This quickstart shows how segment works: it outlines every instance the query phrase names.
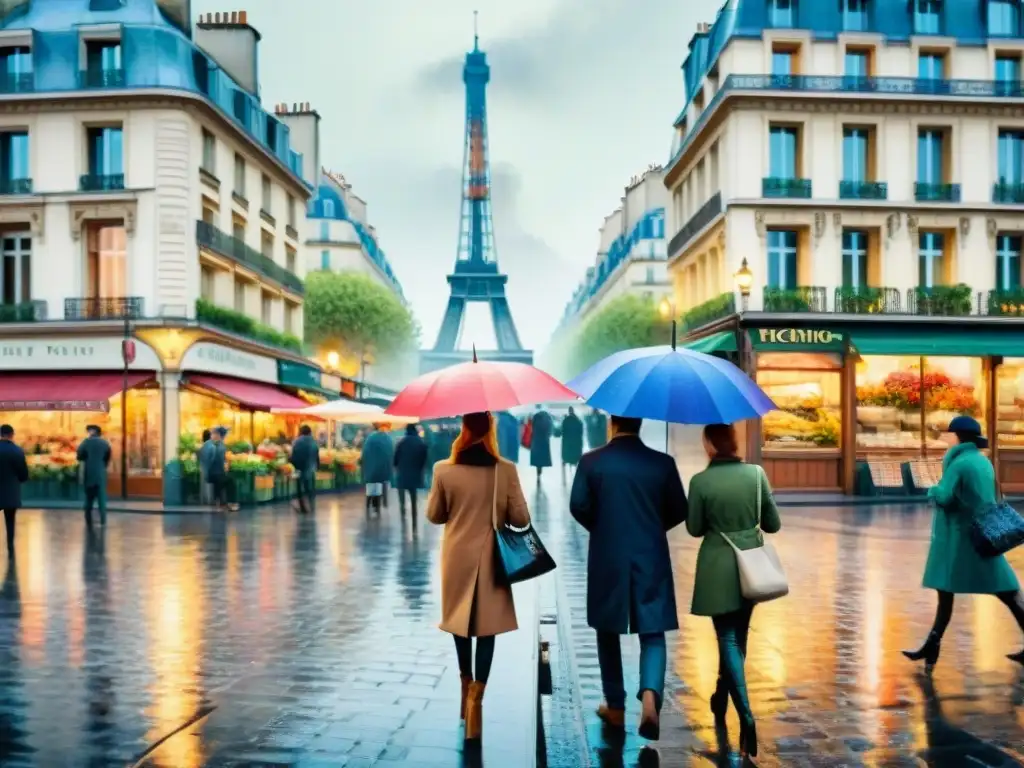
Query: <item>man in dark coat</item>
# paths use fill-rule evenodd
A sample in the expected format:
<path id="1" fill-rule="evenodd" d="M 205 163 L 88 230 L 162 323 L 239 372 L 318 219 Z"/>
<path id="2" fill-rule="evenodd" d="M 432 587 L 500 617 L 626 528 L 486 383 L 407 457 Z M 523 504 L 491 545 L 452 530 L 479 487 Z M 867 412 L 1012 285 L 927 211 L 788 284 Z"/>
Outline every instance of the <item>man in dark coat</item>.
<path id="1" fill-rule="evenodd" d="M 84 489 L 84 511 L 87 527 L 92 528 L 92 509 L 94 504 L 98 502 L 101 527 L 106 525 L 106 501 L 108 468 L 111 458 L 111 446 L 101 435 L 101 428 L 91 424 L 87 428 L 87 436 L 77 448 L 77 459 L 81 468 L 81 479 Z"/>
<path id="2" fill-rule="evenodd" d="M 384 430 L 385 424 L 374 424 L 374 429 L 366 438 L 363 444 L 360 460 L 363 483 L 369 486 L 382 485 L 382 496 L 373 496 L 367 495 L 367 512 L 372 508 L 379 513 L 382 503 L 386 509 L 387 501 L 388 487 L 392 480 L 394 452 L 394 445 L 390 434 Z"/>
<path id="3" fill-rule="evenodd" d="M 564 483 L 566 466 L 576 466 L 579 462 L 583 452 L 583 436 L 584 426 L 582 421 L 575 413 L 574 409 L 570 406 L 561 426 L 561 444 L 562 474 Z"/>
<path id="4" fill-rule="evenodd" d="M 532 420 L 532 432 L 530 446 L 530 464 L 537 469 L 538 485 L 540 482 L 543 468 L 552 466 L 552 460 L 550 442 L 554 429 L 553 419 L 548 412 L 538 405 Z"/>
<path id="5" fill-rule="evenodd" d="M 316 483 L 316 474 L 320 466 L 319 445 L 313 436 L 311 428 L 307 425 L 301 425 L 299 431 L 299 437 L 293 442 L 290 458 L 290 462 L 298 473 L 297 490 L 298 512 L 306 514 L 315 509 Z"/>
<path id="6" fill-rule="evenodd" d="M 5 424 L 0 427 L 0 509 L 3 509 L 5 523 L 8 555 L 13 556 L 14 552 L 15 522 L 16 512 L 21 506 L 21 484 L 28 480 L 28 467 L 23 450 L 13 442 L 14 430 L 12 426 Z"/>
<path id="7" fill-rule="evenodd" d="M 413 526 L 417 521 L 417 510 L 418 492 L 423 486 L 425 469 L 427 464 L 428 452 L 427 444 L 419 434 L 416 426 L 410 423 L 406 428 L 406 434 L 398 443 L 394 452 L 394 466 L 396 470 L 396 488 L 398 492 L 400 515 L 405 518 L 405 495 L 409 494 Z"/>
<path id="8" fill-rule="evenodd" d="M 625 696 L 619 634 L 640 635 L 640 699 L 644 705 L 639 734 L 648 739 L 657 739 L 666 668 L 665 632 L 678 629 L 672 565 L 666 532 L 686 521 L 688 509 L 686 495 L 673 457 L 645 446 L 639 436 L 642 420 L 612 416 L 613 438 L 608 444 L 582 456 L 570 496 L 570 513 L 589 533 L 587 601 L 588 624 L 597 631 L 598 655 L 605 701 L 597 711 L 602 720 L 615 727 L 624 727 Z"/>
<path id="9" fill-rule="evenodd" d="M 518 464 L 521 438 L 521 430 L 519 422 L 509 411 L 503 411 L 496 414 L 499 449 L 501 456 L 514 464 Z"/>

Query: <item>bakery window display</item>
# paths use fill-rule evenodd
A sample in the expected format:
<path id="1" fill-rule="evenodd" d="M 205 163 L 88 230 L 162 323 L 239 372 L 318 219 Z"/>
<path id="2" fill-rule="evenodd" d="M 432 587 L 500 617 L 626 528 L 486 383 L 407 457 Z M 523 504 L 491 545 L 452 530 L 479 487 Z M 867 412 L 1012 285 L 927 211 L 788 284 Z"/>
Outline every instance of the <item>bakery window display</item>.
<path id="1" fill-rule="evenodd" d="M 996 416 L 998 444 L 1001 449 L 1024 449 L 1024 358 L 1008 358 L 997 368 L 996 397 Z"/>
<path id="2" fill-rule="evenodd" d="M 795 450 L 836 449 L 840 446 L 841 430 L 840 392 L 841 384 L 839 371 L 783 371 L 758 371 L 757 382 L 779 408 L 762 417 L 764 449 Z"/>

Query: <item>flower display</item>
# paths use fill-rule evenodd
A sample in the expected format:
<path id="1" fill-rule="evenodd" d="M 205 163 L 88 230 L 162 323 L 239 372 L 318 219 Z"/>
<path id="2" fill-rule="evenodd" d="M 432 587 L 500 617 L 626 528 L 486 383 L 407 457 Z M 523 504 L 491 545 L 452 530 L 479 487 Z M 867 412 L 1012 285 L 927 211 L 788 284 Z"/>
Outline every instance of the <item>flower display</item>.
<path id="1" fill-rule="evenodd" d="M 925 408 L 930 411 L 949 411 L 961 414 L 977 415 L 981 408 L 971 384 L 953 381 L 946 375 L 939 373 L 926 373 L 922 376 L 914 372 L 895 372 L 888 375 L 881 383 L 857 387 L 857 401 L 859 405 L 892 407 L 902 410 L 916 410 L 922 406 L 922 393 Z"/>

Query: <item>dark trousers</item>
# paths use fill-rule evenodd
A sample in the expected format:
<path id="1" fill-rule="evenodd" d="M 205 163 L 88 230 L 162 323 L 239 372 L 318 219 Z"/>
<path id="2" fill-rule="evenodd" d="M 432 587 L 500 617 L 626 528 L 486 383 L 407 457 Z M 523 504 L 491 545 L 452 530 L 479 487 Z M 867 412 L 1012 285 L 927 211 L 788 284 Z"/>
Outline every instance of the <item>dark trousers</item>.
<path id="1" fill-rule="evenodd" d="M 210 476 L 208 479 L 211 486 L 213 503 L 217 506 L 226 506 L 228 502 L 228 494 L 227 489 L 228 477 L 224 474 Z"/>
<path id="2" fill-rule="evenodd" d="M 954 593 L 937 591 L 938 600 L 935 618 L 933 624 L 932 632 L 941 640 L 951 620 L 955 599 Z M 1019 590 L 1015 592 L 1003 592 L 996 595 L 1010 611 L 1021 630 L 1024 631 L 1024 597 Z"/>
<path id="3" fill-rule="evenodd" d="M 92 526 L 92 513 L 93 505 L 98 503 L 100 521 L 101 525 L 106 525 L 106 488 L 99 485 L 87 485 L 84 489 L 85 497 L 84 510 L 86 522 L 88 526 Z"/>
<path id="4" fill-rule="evenodd" d="M 713 621 L 719 649 L 719 674 L 716 693 L 727 692 L 731 698 L 741 721 L 754 718 L 750 706 L 745 674 L 745 662 L 749 630 L 753 609 L 753 603 L 746 603 L 740 610 L 713 617 Z"/>
<path id="5" fill-rule="evenodd" d="M 607 706 L 612 709 L 624 709 L 626 700 L 621 653 L 620 636 L 616 633 L 597 631 L 597 648 L 602 686 Z M 666 639 L 664 633 L 639 634 L 641 650 L 640 655 L 640 680 L 637 698 L 642 698 L 643 691 L 648 690 L 654 692 L 657 706 L 660 711 L 663 696 L 667 663 Z"/>
<path id="6" fill-rule="evenodd" d="M 15 526 L 16 514 L 17 509 L 3 509 L 6 533 L 8 553 L 13 553 L 14 549 Z"/>
<path id="7" fill-rule="evenodd" d="M 408 493 L 411 511 L 414 520 L 417 514 L 417 506 L 418 504 L 417 491 L 413 489 L 398 488 L 399 509 L 404 516 L 405 510 L 405 505 L 406 496 Z"/>
<path id="8" fill-rule="evenodd" d="M 308 513 L 315 510 L 315 475 L 303 473 L 299 475 L 297 482 L 297 499 L 300 511 L 304 513 Z"/>

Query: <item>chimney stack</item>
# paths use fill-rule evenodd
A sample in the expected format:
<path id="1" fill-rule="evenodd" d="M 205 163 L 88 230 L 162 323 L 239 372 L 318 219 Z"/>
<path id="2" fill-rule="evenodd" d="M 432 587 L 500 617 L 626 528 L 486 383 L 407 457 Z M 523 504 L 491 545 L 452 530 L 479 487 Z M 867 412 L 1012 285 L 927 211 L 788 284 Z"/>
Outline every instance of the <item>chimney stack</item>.
<path id="1" fill-rule="evenodd" d="M 194 42 L 213 57 L 224 71 L 252 96 L 259 99 L 259 86 L 257 66 L 258 57 L 257 53 L 261 36 L 257 30 L 249 25 L 247 10 L 201 13 L 193 33 Z"/>
<path id="2" fill-rule="evenodd" d="M 277 119 L 288 126 L 291 146 L 293 150 L 302 154 L 303 160 L 302 177 L 315 185 L 319 183 L 320 155 L 320 135 L 319 131 L 320 115 L 308 102 L 289 104 L 280 103 L 275 111 Z"/>

